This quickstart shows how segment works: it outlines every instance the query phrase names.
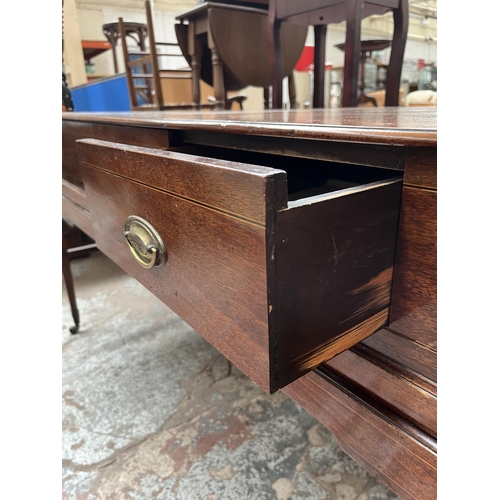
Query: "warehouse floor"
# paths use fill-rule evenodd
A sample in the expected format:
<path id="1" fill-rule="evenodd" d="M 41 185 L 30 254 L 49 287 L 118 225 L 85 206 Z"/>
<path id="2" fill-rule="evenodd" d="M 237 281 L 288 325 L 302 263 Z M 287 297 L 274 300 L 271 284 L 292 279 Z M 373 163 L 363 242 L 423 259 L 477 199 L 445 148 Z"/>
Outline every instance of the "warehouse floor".
<path id="1" fill-rule="evenodd" d="M 390 500 L 397 499 L 396 495 L 379 483 L 340 449 L 334 437 L 328 430 L 281 392 L 270 396 L 261 390 L 148 291 L 97 250 L 89 256 L 72 261 L 81 325 L 78 335 L 71 335 L 68 330 L 73 324 L 64 283 L 62 310 L 62 435 L 63 499 L 85 500 L 98 499 L 289 500 Z"/>

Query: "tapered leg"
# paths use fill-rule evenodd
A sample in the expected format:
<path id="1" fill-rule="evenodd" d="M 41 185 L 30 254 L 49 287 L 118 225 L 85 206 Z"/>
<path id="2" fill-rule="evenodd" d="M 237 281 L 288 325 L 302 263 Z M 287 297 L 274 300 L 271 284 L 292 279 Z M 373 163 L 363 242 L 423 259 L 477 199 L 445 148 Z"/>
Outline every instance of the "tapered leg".
<path id="1" fill-rule="evenodd" d="M 272 98 L 272 109 L 281 109 L 283 105 L 282 87 L 282 83 L 284 76 L 283 60 L 282 56 L 280 35 L 281 23 L 276 17 L 276 0 L 269 0 L 268 16 L 267 23 L 268 57 L 271 74 Z"/>
<path id="2" fill-rule="evenodd" d="M 389 65 L 387 70 L 386 81 L 386 89 L 385 106 L 399 106 L 399 91 L 403 60 L 408 30 L 409 16 L 408 0 L 400 0 L 399 4 L 399 8 L 393 11 L 394 27 L 394 32 Z"/>
<path id="3" fill-rule="evenodd" d="M 63 220 L 62 227 L 62 269 L 68 295 L 70 302 L 71 310 L 75 325 L 69 329 L 72 334 L 76 334 L 78 331 L 80 323 L 79 312 L 77 306 L 74 285 L 69 256 L 67 251 L 68 247 L 66 237 L 66 232 L 68 228 L 67 224 Z"/>
<path id="4" fill-rule="evenodd" d="M 361 15 L 362 3 L 358 0 L 346 0 L 346 37 L 344 67 L 344 77 L 342 103 L 342 107 L 357 107 L 358 78 L 361 47 Z"/>
<path id="5" fill-rule="evenodd" d="M 314 80 L 313 103 L 313 108 L 324 108 L 324 87 L 325 73 L 324 69 L 325 63 L 325 50 L 327 26 L 325 25 L 314 26 L 315 39 L 314 56 Z"/>
<path id="6" fill-rule="evenodd" d="M 290 107 L 292 109 L 296 109 L 297 107 L 297 97 L 295 81 L 294 75 L 292 70 L 292 72 L 288 78 L 288 87 L 289 91 Z"/>

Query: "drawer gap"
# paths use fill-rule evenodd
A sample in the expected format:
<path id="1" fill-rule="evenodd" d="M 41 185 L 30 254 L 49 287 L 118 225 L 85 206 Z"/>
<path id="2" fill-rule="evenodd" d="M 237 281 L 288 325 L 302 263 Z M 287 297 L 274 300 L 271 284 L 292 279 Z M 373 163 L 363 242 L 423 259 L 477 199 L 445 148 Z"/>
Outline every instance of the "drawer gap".
<path id="1" fill-rule="evenodd" d="M 287 175 L 287 185 L 288 201 L 293 202 L 307 198 L 330 193 L 354 187 L 397 178 L 401 177 L 401 172 L 396 170 L 359 164 L 355 165 L 346 163 L 305 158 L 285 156 L 274 154 L 249 151 L 242 151 L 202 145 L 184 145 L 170 150 L 176 152 L 262 166 L 279 169 L 285 171 Z"/>

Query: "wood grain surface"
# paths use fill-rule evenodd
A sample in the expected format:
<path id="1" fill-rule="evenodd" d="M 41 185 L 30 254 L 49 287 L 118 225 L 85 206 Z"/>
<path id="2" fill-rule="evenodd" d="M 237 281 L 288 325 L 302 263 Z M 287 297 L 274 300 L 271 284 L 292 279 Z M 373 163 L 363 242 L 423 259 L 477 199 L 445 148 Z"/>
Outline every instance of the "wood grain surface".
<path id="1" fill-rule="evenodd" d="M 407 150 L 404 181 L 405 186 L 417 187 L 437 190 L 437 148 L 433 147 L 422 147 L 418 148 L 410 147 Z"/>
<path id="2" fill-rule="evenodd" d="M 232 235 L 244 241 L 249 253 L 255 245 L 265 252 L 265 258 L 259 261 L 254 286 L 267 291 L 266 296 L 253 297 L 238 293 L 236 285 L 243 275 L 252 274 L 242 260 L 232 264 L 236 273 L 223 275 L 236 286 L 232 289 L 236 302 L 268 310 L 268 331 L 261 333 L 260 349 L 267 348 L 265 374 L 253 372 L 226 345 L 226 340 L 206 331 L 197 311 L 178 313 L 241 369 L 266 390 L 273 392 L 387 324 L 394 259 L 401 187 L 401 179 L 385 180 L 287 203 L 286 175 L 284 171 L 261 166 L 87 139 L 77 142 L 81 165 L 87 167 L 85 179 L 93 218 L 99 226 L 94 228 L 97 245 L 130 273 L 136 262 L 113 257 L 113 247 L 121 240 L 123 248 L 123 226 L 128 215 L 148 214 L 144 218 L 152 223 L 151 218 L 168 234 L 169 226 L 163 217 L 170 218 L 174 199 L 198 206 L 203 217 L 206 240 L 202 251 L 215 252 L 214 242 L 219 241 L 221 229 L 208 222 L 217 219 L 226 233 L 233 224 L 226 217 L 236 220 L 251 228 L 260 227 L 262 239 L 249 238 L 245 231 Z M 235 308 L 233 314 L 238 330 L 234 338 L 254 336 L 252 324 L 246 315 L 240 322 Z M 210 279 L 217 283 L 223 273 L 217 269 L 217 276 L 207 272 L 204 283 L 199 281 L 196 294 L 210 287 Z M 193 222 L 182 219 L 189 216 L 186 209 L 169 224 L 190 226 Z M 168 293 L 155 287 L 155 294 L 171 306 Z M 261 357 L 262 353 L 243 340 L 242 345 L 254 356 Z M 225 328 L 219 316 L 215 315 L 212 330 Z M 200 245 L 197 235 L 186 230 L 184 235 L 190 234 L 192 246 Z M 221 293 L 212 296 L 214 304 L 220 300 L 227 304 L 227 297 Z M 184 265 L 190 267 L 189 261 L 184 260 L 177 264 L 179 273 Z M 114 232 L 118 235 L 110 244 L 109 235 Z M 130 199 L 123 198 L 123 192 L 130 192 Z M 141 282 L 149 276 L 141 274 Z"/>
<path id="3" fill-rule="evenodd" d="M 170 143 L 169 137 L 171 132 L 164 130 L 159 130 L 156 128 L 145 130 L 143 128 L 120 126 L 100 122 L 95 112 L 89 121 L 81 121 L 63 120 L 62 129 L 62 170 L 63 178 L 80 188 L 84 188 L 76 147 L 76 140 L 85 138 L 104 139 L 132 145 L 164 149 L 168 148 Z M 75 114 L 75 115 L 80 113 L 68 113 L 68 115 Z"/>
<path id="4" fill-rule="evenodd" d="M 243 220 L 208 208 L 199 204 L 93 168 L 84 167 L 85 181 L 91 204 L 95 238 L 99 248 L 128 273 L 144 285 L 261 387 L 269 391 L 269 355 L 265 229 L 264 225 Z M 162 268 L 143 269 L 134 259 L 128 248 L 123 234 L 125 221 L 129 215 L 136 215 L 147 220 L 160 235 L 166 247 L 168 263 Z"/>
<path id="5" fill-rule="evenodd" d="M 405 186 L 403 190 L 397 252 L 390 317 L 390 329 L 431 349 L 437 349 L 437 192 Z"/>
<path id="6" fill-rule="evenodd" d="M 74 185 L 67 181 L 63 179 L 62 182 L 62 195 L 83 208 L 88 211 L 89 210 L 87 196 L 85 190 Z"/>
<path id="7" fill-rule="evenodd" d="M 341 380 L 323 376 L 316 372 L 310 372 L 283 389 L 284 392 L 327 427 L 336 437 L 342 449 L 382 482 L 405 500 L 435 500 L 437 492 L 437 456 L 434 450 L 435 442 L 432 437 L 416 436 L 410 426 L 405 428 L 404 421 L 381 412 L 365 397 L 348 388 L 347 384 Z"/>
<path id="8" fill-rule="evenodd" d="M 320 198 L 315 202 L 305 200 L 297 206 L 277 213 L 276 253 L 278 284 L 278 343 L 279 385 L 283 386 L 339 352 L 339 347 L 345 349 L 387 324 L 396 244 L 401 188 L 401 180 L 392 180 L 339 191 L 337 196 L 327 199 Z"/>
<path id="9" fill-rule="evenodd" d="M 363 341 L 362 344 L 372 349 L 381 354 L 386 358 L 394 361 L 400 365 L 406 367 L 415 372 L 422 375 L 435 383 L 437 380 L 437 356 L 435 351 L 393 332 L 386 328 L 380 330 Z M 426 385 L 425 388 L 431 392 L 435 392 Z M 415 383 L 422 385 L 421 381 Z"/>
<path id="10" fill-rule="evenodd" d="M 355 384 L 368 394 L 383 403 L 403 417 L 409 419 L 419 427 L 434 437 L 437 437 L 437 400 L 436 396 L 422 389 L 397 372 L 393 371 L 391 366 L 371 359 L 351 350 L 347 350 L 325 363 L 328 368 L 350 382 Z"/>
<path id="11" fill-rule="evenodd" d="M 79 158 L 82 163 L 125 177 L 180 197 L 200 203 L 207 207 L 229 213 L 265 225 L 266 216 L 265 191 L 267 182 L 280 183 L 281 198 L 273 201 L 277 208 L 287 207 L 286 189 L 286 175 L 284 171 L 258 166 L 147 148 L 120 145 L 115 143 L 104 141 L 89 140 L 79 144 Z"/>
<path id="12" fill-rule="evenodd" d="M 298 302 L 290 286 L 279 288 L 279 265 L 314 269 L 313 258 L 316 249 L 284 241 L 290 232 L 276 240 L 276 230 L 297 229 L 307 238 L 311 218 L 301 212 L 294 224 L 283 215 L 287 208 L 286 185 L 269 177 L 251 177 L 265 186 L 248 188 L 258 198 L 257 207 L 245 200 L 247 186 L 239 191 L 240 205 L 230 193 L 253 169 L 241 170 L 221 191 L 210 192 L 196 185 L 207 178 L 199 170 L 194 185 L 190 185 L 190 169 L 178 167 L 186 158 L 179 156 L 171 164 L 187 179 L 176 186 L 160 167 L 139 168 L 141 177 L 135 177 L 134 161 L 127 170 L 113 170 L 107 155 L 105 164 L 85 168 L 93 194 L 83 196 L 83 183 L 74 140 L 89 137 L 160 149 L 180 147 L 190 149 L 195 143 L 219 148 L 238 152 L 238 163 L 245 163 L 246 152 L 275 156 L 274 168 L 297 162 L 286 175 L 290 194 L 307 179 L 324 174 L 299 158 L 344 162 L 350 170 L 404 170 L 404 182 L 394 270 L 391 298 L 389 324 L 355 346 L 286 386 L 283 390 L 332 431 L 345 451 L 404 499 L 428 500 L 436 497 L 436 442 L 435 407 L 437 388 L 436 276 L 437 114 L 436 108 L 348 108 L 332 110 L 273 110 L 258 112 L 200 112 L 63 113 L 63 177 L 73 185 L 63 185 L 63 214 L 89 226 L 90 219 L 81 203 L 96 211 L 91 221 L 106 253 L 150 289 L 262 387 L 271 392 L 277 387 L 278 341 L 285 341 L 291 349 L 295 324 L 278 326 L 285 295 Z M 133 211 L 152 222 L 166 240 L 168 256 L 167 266 L 148 271 L 138 267 L 125 244 L 119 223 Z M 303 332 L 315 338 L 316 350 L 329 349 L 328 338 L 322 343 L 321 321 L 309 323 L 303 318 Z M 326 257 L 334 258 L 327 231 L 317 239 Z M 305 342 L 295 359 L 309 366 L 314 356 L 299 357 L 310 351 Z M 295 277 L 295 295 L 304 297 L 302 281 Z M 229 204 L 215 210 L 227 191 Z M 289 207 L 296 203 L 302 209 L 300 198 L 290 196 Z M 317 287 L 325 272 L 319 265 Z M 331 309 L 331 291 L 323 299 Z M 387 312 L 387 305 L 368 318 Z M 280 241 L 281 265 L 275 242 Z M 283 254 L 283 248 L 294 248 L 291 254 Z M 279 362 L 287 362 L 284 348 Z M 120 175 L 131 175 L 135 181 L 123 179 Z M 232 171 L 221 169 L 223 178 Z M 321 307 L 312 305 L 315 315 Z M 209 161 L 204 166 L 218 165 Z"/>
<path id="13" fill-rule="evenodd" d="M 322 140 L 336 140 L 349 142 L 411 146 L 437 146 L 437 112 L 435 108 L 418 109 L 407 107 L 395 108 L 353 108 L 294 110 L 233 111 L 229 112 L 222 111 L 136 112 L 124 112 L 102 113 L 96 118 L 96 113 L 63 113 L 63 121 L 93 122 L 140 127 L 180 130 L 212 131 L 222 133 L 234 133 L 242 136 L 251 135 Z"/>
<path id="14" fill-rule="evenodd" d="M 94 233 L 90 213 L 81 206 L 75 203 L 70 199 L 65 196 L 62 196 L 62 219 L 76 226 L 86 233 L 89 237 L 94 238 Z"/>

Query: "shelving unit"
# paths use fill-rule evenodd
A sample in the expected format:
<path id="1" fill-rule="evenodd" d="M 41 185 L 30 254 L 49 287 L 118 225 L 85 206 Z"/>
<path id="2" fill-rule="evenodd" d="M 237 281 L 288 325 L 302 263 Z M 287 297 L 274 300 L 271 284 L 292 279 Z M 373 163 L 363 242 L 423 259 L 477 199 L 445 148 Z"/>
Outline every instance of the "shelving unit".
<path id="1" fill-rule="evenodd" d="M 107 41 L 95 40 L 82 40 L 81 42 L 85 63 L 86 66 L 90 65 L 91 67 L 92 63 L 91 60 L 97 56 L 107 51 L 112 49 L 111 43 Z M 110 76 L 111 75 L 104 75 L 88 74 L 87 72 L 87 77 L 89 81 Z"/>

